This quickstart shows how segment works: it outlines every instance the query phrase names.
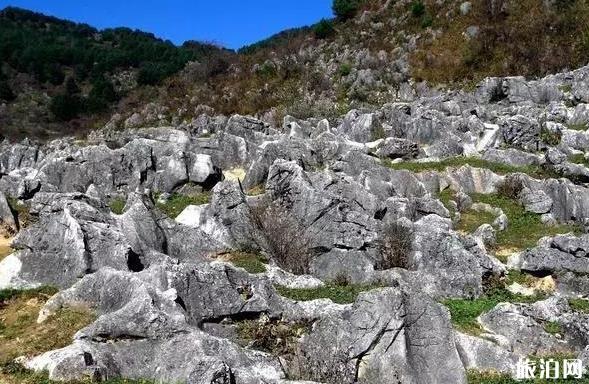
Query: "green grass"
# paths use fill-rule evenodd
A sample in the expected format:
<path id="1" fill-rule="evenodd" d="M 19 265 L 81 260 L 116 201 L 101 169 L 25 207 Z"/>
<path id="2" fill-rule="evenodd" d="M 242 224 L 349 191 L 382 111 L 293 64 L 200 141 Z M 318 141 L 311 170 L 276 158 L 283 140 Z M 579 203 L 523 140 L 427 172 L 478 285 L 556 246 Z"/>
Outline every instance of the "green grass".
<path id="1" fill-rule="evenodd" d="M 117 198 L 115 199 L 114 199 L 109 202 L 109 206 L 112 212 L 118 215 L 123 214 L 126 203 L 125 199 L 121 198 Z"/>
<path id="2" fill-rule="evenodd" d="M 0 290 L 0 304 L 13 299 L 17 298 L 28 299 L 40 296 L 46 296 L 50 297 L 57 293 L 58 289 L 53 287 L 45 286 L 39 288 L 24 290 L 8 289 L 4 290 Z"/>
<path id="3" fill-rule="evenodd" d="M 539 278 L 521 271 L 515 270 L 509 270 L 506 281 L 506 285 L 510 285 L 514 283 L 517 283 L 525 287 L 529 287 L 534 285 L 539 279 Z"/>
<path id="4" fill-rule="evenodd" d="M 278 293 L 283 296 L 298 301 L 309 301 L 319 299 L 331 299 L 334 303 L 343 304 L 347 304 L 355 302 L 360 293 L 382 287 L 377 285 L 345 285 L 327 284 L 321 287 L 310 289 L 289 288 L 281 286 L 277 286 L 275 287 Z"/>
<path id="5" fill-rule="evenodd" d="M 438 162 L 404 162 L 394 163 L 387 159 L 382 159 L 384 165 L 392 169 L 399 170 L 408 170 L 414 172 L 434 171 L 443 172 L 448 168 L 459 167 L 466 165 L 477 168 L 486 168 L 493 172 L 501 175 L 513 173 L 524 173 L 536 178 L 557 178 L 561 176 L 539 166 L 524 166 L 518 167 L 496 162 L 487 161 L 479 158 L 459 156 L 445 159 Z"/>
<path id="6" fill-rule="evenodd" d="M 78 331 L 94 321 L 96 316 L 91 309 L 82 305 L 63 308 L 47 318 L 43 323 L 37 323 L 37 318 L 42 307 L 57 290 L 45 287 L 37 289 L 19 291 L 13 290 L 4 290 L 0 292 L 0 365 L 7 364 L 19 356 L 35 356 L 51 350 L 58 349 L 71 344 L 73 335 Z"/>
<path id="7" fill-rule="evenodd" d="M 585 299 L 576 298 L 574 299 L 569 299 L 569 306 L 574 310 L 578 312 L 587 313 L 589 313 L 589 300 Z"/>
<path id="8" fill-rule="evenodd" d="M 473 201 L 488 204 L 492 206 L 501 208 L 508 218 L 509 224 L 506 230 L 497 232 L 497 248 L 504 248 L 522 250 L 536 246 L 539 239 L 545 236 L 553 236 L 570 232 L 581 233 L 581 226 L 565 224 L 553 226 L 546 226 L 541 221 L 541 216 L 537 214 L 525 211 L 524 207 L 514 200 L 495 194 L 472 194 Z"/>
<path id="9" fill-rule="evenodd" d="M 467 233 L 472 233 L 477 229 L 483 224 L 491 224 L 496 220 L 496 216 L 489 212 L 482 211 L 469 210 L 461 213 L 460 220 L 457 227 L 458 230 L 463 231 Z"/>
<path id="10" fill-rule="evenodd" d="M 26 368 L 20 364 L 16 363 L 9 363 L 0 367 L 0 382 L 4 384 L 89 384 L 92 382 L 90 379 L 82 381 L 73 381 L 59 382 L 50 380 L 47 373 L 43 372 L 35 372 Z M 153 384 L 153 381 L 145 380 L 112 379 L 111 379 L 101 382 L 105 384 Z"/>
<path id="11" fill-rule="evenodd" d="M 583 165 L 587 167 L 589 167 L 589 160 L 586 159 L 584 155 L 585 154 L 577 154 L 569 157 L 569 161 L 572 163 Z"/>
<path id="12" fill-rule="evenodd" d="M 192 196 L 178 194 L 174 194 L 164 203 L 156 203 L 157 208 L 171 218 L 176 218 L 184 209 L 190 205 L 201 205 L 209 203 L 211 198 L 210 194 L 206 193 L 203 193 Z"/>
<path id="13" fill-rule="evenodd" d="M 237 267 L 245 269 L 248 272 L 252 274 L 257 274 L 266 272 L 267 268 L 266 267 L 267 259 L 259 254 L 248 252 L 235 252 L 230 255 L 229 261 Z"/>
<path id="14" fill-rule="evenodd" d="M 456 328 L 462 332 L 476 336 L 480 335 L 483 331 L 477 321 L 477 319 L 480 315 L 489 311 L 494 308 L 497 304 L 505 302 L 516 303 L 531 303 L 545 298 L 539 295 L 535 296 L 525 296 L 513 294 L 504 288 L 496 288 L 491 290 L 484 295 L 477 299 L 449 299 L 442 302 L 450 311 L 452 322 Z"/>
<path id="15" fill-rule="evenodd" d="M 554 322 L 550 321 L 552 322 L 546 322 L 544 325 L 544 330 L 548 333 L 552 335 L 554 335 L 562 333 L 562 327 L 558 322 Z"/>
<path id="16" fill-rule="evenodd" d="M 578 131 L 586 131 L 587 129 L 587 124 L 583 123 L 578 123 L 576 124 L 569 124 L 567 127 L 568 129 Z"/>
<path id="17" fill-rule="evenodd" d="M 518 381 L 505 374 L 500 374 L 488 372 L 482 372 L 474 370 L 469 370 L 467 373 L 467 380 L 468 384 L 572 384 L 589 384 L 589 376 L 582 379 L 545 379 L 523 380 Z"/>

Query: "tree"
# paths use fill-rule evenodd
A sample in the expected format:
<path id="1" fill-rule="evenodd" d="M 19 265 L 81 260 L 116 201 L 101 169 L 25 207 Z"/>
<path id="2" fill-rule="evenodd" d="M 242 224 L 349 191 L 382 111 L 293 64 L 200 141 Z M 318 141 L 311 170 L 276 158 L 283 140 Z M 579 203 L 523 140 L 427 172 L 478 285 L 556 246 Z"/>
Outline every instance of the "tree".
<path id="1" fill-rule="evenodd" d="M 0 100 L 6 101 L 8 102 L 14 100 L 16 97 L 6 80 L 0 80 Z"/>
<path id="2" fill-rule="evenodd" d="M 324 39 L 334 34 L 335 30 L 331 21 L 326 19 L 322 19 L 320 22 L 315 25 L 314 30 L 315 37 L 319 39 Z"/>
<path id="3" fill-rule="evenodd" d="M 83 108 L 82 100 L 79 96 L 65 94 L 61 94 L 52 98 L 50 105 L 50 110 L 56 119 L 60 121 L 67 121 L 71 120 L 79 115 Z"/>
<path id="4" fill-rule="evenodd" d="M 352 18 L 356 15 L 360 7 L 360 0 L 334 0 L 332 7 L 334 14 L 339 18 L 345 20 Z"/>

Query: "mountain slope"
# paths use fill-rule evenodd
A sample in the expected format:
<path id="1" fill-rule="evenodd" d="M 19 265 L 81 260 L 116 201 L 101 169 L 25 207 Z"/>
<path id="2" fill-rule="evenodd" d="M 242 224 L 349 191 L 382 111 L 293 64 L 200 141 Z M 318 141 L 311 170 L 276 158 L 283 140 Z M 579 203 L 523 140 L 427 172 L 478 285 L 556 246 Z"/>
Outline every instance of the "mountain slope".
<path id="1" fill-rule="evenodd" d="M 1 122 L 5 134 L 28 134 L 41 137 L 52 130 L 63 133 L 80 128 L 85 125 L 83 120 L 66 125 L 60 123 L 84 116 L 98 116 L 109 111 L 112 104 L 135 88 L 148 85 L 155 85 L 184 67 L 188 63 L 212 54 L 222 54 L 223 50 L 211 45 L 190 42 L 181 47 L 174 46 L 171 42 L 158 39 L 152 34 L 125 28 L 99 30 L 84 24 L 79 24 L 16 8 L 9 7 L 0 12 L 0 55 L 1 59 L 0 97 L 9 104 L 2 109 Z"/>

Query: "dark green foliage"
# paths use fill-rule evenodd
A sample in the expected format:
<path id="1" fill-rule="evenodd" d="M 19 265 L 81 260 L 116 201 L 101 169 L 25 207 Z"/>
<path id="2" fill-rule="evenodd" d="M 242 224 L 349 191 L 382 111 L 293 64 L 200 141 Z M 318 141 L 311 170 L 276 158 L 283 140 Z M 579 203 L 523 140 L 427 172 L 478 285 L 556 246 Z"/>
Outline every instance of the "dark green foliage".
<path id="1" fill-rule="evenodd" d="M 334 14 L 339 18 L 344 20 L 349 19 L 355 16 L 358 11 L 360 7 L 360 0 L 334 0 L 332 7 Z"/>
<path id="2" fill-rule="evenodd" d="M 324 39 L 329 37 L 333 35 L 335 32 L 332 21 L 326 19 L 322 19 L 321 21 L 314 26 L 314 34 L 316 38 L 320 39 Z"/>
<path id="3" fill-rule="evenodd" d="M 68 121 L 76 117 L 83 111 L 84 107 L 83 101 L 81 97 L 74 95 L 65 94 L 61 94 L 52 98 L 50 105 L 50 110 L 53 115 L 57 120 L 62 121 Z"/>
<path id="4" fill-rule="evenodd" d="M 126 28 L 107 29 L 101 31 L 84 24 L 79 24 L 12 7 L 9 7 L 0 12 L 0 60 L 19 72 L 31 74 L 40 82 L 61 85 L 65 79 L 65 68 L 73 68 L 78 80 L 84 80 L 88 78 L 101 79 L 107 74 L 121 69 L 141 68 L 140 78 L 143 84 L 154 84 L 183 68 L 187 62 L 198 60 L 204 56 L 224 52 L 216 46 L 191 42 L 181 47 L 177 47 L 170 42 L 159 39 L 152 34 Z M 99 97 L 94 100 L 108 101 L 113 97 Z M 102 88 L 100 94 L 105 96 Z"/>
<path id="5" fill-rule="evenodd" d="M 16 97 L 7 81 L 5 80 L 0 80 L 0 100 L 7 101 L 11 101 L 15 99 Z"/>
<path id="6" fill-rule="evenodd" d="M 65 89 L 66 93 L 67 94 L 72 95 L 76 95 L 80 93 L 81 91 L 75 79 L 71 77 L 69 77 L 66 81 Z"/>
<path id="7" fill-rule="evenodd" d="M 295 28 L 286 30 L 272 36 L 268 38 L 253 44 L 243 47 L 238 50 L 238 53 L 243 54 L 253 54 L 263 49 L 269 49 L 282 47 L 288 45 L 289 42 L 299 37 L 304 36 L 309 32 L 312 31 L 311 27 L 307 26 L 305 27 Z"/>
<path id="8" fill-rule="evenodd" d="M 421 1 L 414 1 L 411 6 L 411 12 L 412 16 L 418 18 L 424 16 L 426 12 L 426 8 L 423 2 Z"/>

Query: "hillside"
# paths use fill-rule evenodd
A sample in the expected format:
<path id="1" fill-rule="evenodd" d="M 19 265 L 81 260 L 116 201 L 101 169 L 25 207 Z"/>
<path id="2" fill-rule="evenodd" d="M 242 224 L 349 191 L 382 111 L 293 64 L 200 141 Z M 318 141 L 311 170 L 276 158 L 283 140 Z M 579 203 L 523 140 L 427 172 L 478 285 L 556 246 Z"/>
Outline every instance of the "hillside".
<path id="1" fill-rule="evenodd" d="M 234 53 L 192 42 L 178 48 L 137 31 L 102 31 L 21 11 L 5 11 L 6 28 L 16 34 L 3 67 L 3 118 L 14 120 L 0 128 L 10 139 L 0 141 L 0 384 L 78 384 L 92 381 L 113 384 L 500 384 L 588 383 L 589 369 L 589 67 L 586 63 L 587 4 L 581 1 L 375 1 L 335 0 L 336 19 L 283 32 Z M 31 53 L 54 52 L 35 72 L 14 59 L 31 54 L 25 44 L 52 35 L 44 44 L 31 44 Z M 58 116 L 55 100 L 79 105 L 79 116 Z M 93 57 L 86 78 L 75 70 L 84 62 L 75 53 L 78 46 Z M 519 381 L 525 361 L 538 368 L 529 380 Z M 138 47 L 148 52 L 136 61 L 124 57 Z M 540 378 L 540 371 L 564 378 L 556 381 Z M 40 95 L 45 98 L 34 109 L 26 104 Z M 45 139 L 56 139 L 15 141 L 17 135 Z M 102 99 L 101 110 L 87 107 Z M 161 62 L 151 49 L 167 57 Z"/>
<path id="2" fill-rule="evenodd" d="M 471 1 L 389 1 L 367 0 L 359 2 L 348 14 L 310 26 L 286 31 L 234 53 L 204 44 L 192 42 L 176 47 L 147 33 L 125 29 L 98 31 L 90 27 L 15 9 L 3 10 L 1 31 L 3 67 L 0 94 L 7 101 L 0 114 L 6 136 L 20 138 L 26 136 L 40 138 L 71 134 L 83 135 L 90 130 L 104 126 L 121 128 L 135 114 L 126 126 L 179 125 L 190 126 L 200 112 L 209 110 L 228 115 L 235 113 L 255 115 L 279 126 L 285 114 L 302 118 L 318 116 L 336 119 L 352 108 L 373 108 L 395 100 L 408 100 L 438 87 L 469 88 L 485 77 L 516 75 L 535 77 L 584 65 L 589 60 L 587 30 L 589 23 L 589 5 L 579 0 Z"/>
<path id="3" fill-rule="evenodd" d="M 80 133 L 94 127 L 109 114 L 116 103 L 137 88 L 156 85 L 180 70 L 188 63 L 215 55 L 221 55 L 229 53 L 212 45 L 190 42 L 178 47 L 151 34 L 126 28 L 108 29 L 100 31 L 90 26 L 71 22 L 16 8 L 9 8 L 0 11 L 0 99 L 5 101 L 0 116 L 3 135 L 11 137 L 31 136 L 38 138 L 54 137 L 58 135 Z"/>

